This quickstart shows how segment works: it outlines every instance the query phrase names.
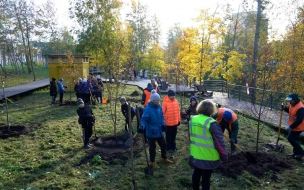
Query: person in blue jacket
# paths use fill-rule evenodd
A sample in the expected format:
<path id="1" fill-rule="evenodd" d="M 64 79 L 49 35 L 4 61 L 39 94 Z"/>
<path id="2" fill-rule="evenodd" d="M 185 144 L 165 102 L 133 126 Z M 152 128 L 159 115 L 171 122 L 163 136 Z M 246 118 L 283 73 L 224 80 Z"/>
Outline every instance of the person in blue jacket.
<path id="1" fill-rule="evenodd" d="M 160 105 L 160 98 L 159 94 L 155 92 L 155 93 L 151 94 L 149 103 L 148 104 L 145 108 L 143 114 L 141 118 L 141 123 L 142 127 L 138 129 L 138 133 L 143 133 L 145 131 L 150 144 L 149 150 L 150 158 L 150 165 L 154 168 L 159 168 L 159 167 L 156 163 L 155 159 L 156 151 L 156 141 L 161 148 L 161 152 L 162 162 L 167 163 L 173 163 L 173 161 L 167 159 L 166 152 L 167 145 L 164 137 L 164 133 L 166 130 L 166 126 L 162 109 Z"/>
<path id="2" fill-rule="evenodd" d="M 80 89 L 79 90 L 82 96 L 82 100 L 83 100 L 85 104 L 89 104 L 90 100 L 91 93 L 92 87 L 91 83 L 88 82 L 86 78 L 84 78 L 80 86 Z"/>
<path id="3" fill-rule="evenodd" d="M 60 97 L 59 101 L 61 105 L 63 102 L 63 95 L 65 91 L 66 86 L 65 86 L 62 84 L 63 80 L 63 78 L 60 78 L 60 79 L 57 83 L 60 95 Z"/>

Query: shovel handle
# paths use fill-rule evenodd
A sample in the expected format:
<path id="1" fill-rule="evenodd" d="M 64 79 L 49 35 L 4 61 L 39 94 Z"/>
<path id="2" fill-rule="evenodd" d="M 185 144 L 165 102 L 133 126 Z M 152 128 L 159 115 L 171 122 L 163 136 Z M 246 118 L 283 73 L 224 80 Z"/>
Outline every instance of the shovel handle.
<path id="1" fill-rule="evenodd" d="M 282 121 L 283 110 L 281 108 L 280 115 L 279 125 L 278 134 L 278 140 L 280 136 L 280 132 Z"/>
<path id="2" fill-rule="evenodd" d="M 243 152 L 243 151 L 238 145 L 234 143 L 234 146 L 239 149 L 239 150 Z M 223 135 L 226 139 L 230 141 L 230 139 L 224 132 Z"/>

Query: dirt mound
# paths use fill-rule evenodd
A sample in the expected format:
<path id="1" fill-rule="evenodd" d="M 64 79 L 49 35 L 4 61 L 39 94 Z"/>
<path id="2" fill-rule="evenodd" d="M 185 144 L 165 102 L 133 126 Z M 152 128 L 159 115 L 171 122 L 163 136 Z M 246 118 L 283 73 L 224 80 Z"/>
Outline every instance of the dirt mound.
<path id="1" fill-rule="evenodd" d="M 135 91 L 131 93 L 130 96 L 139 96 L 141 94 L 137 91 Z"/>
<path id="2" fill-rule="evenodd" d="M 127 139 L 127 135 L 121 135 L 123 136 L 118 136 L 117 139 L 113 136 L 107 137 L 97 137 L 97 139 L 93 139 L 90 143 L 92 144 L 92 148 L 85 151 L 89 154 L 81 160 L 77 165 L 78 166 L 79 166 L 86 163 L 91 161 L 93 159 L 95 155 L 99 155 L 101 159 L 111 164 L 120 163 L 118 164 L 124 165 L 127 159 L 128 160 L 130 156 L 130 148 L 125 147 L 125 143 Z M 143 147 L 142 141 L 140 137 L 136 137 L 138 138 L 134 138 L 133 147 L 134 157 L 138 156 Z"/>
<path id="3" fill-rule="evenodd" d="M 10 126 L 10 130 L 8 130 L 8 126 L 4 126 L 0 127 L 0 139 L 5 139 L 11 137 L 17 137 L 21 135 L 26 135 L 30 133 L 30 129 L 24 126 L 17 125 L 15 126 Z"/>
<path id="4" fill-rule="evenodd" d="M 277 177 L 277 173 L 287 169 L 291 169 L 294 161 L 291 157 L 279 157 L 276 155 L 264 153 L 258 153 L 257 156 L 253 153 L 251 152 L 252 155 L 255 155 L 256 159 L 257 159 L 258 163 L 254 164 L 251 163 L 247 161 L 247 160 L 242 153 L 239 153 L 235 156 L 230 157 L 228 161 L 221 165 L 217 170 L 218 170 L 224 175 L 228 177 L 235 178 L 240 175 L 244 171 L 246 171 L 253 175 L 257 177 L 262 177 L 265 173 L 266 172 L 272 172 L 272 176 L 275 180 Z"/>
<path id="5" fill-rule="evenodd" d="M 77 105 L 76 102 L 77 101 L 73 101 L 68 100 L 64 101 L 64 102 L 60 104 L 61 103 L 57 102 L 59 103 L 55 102 L 61 106 L 73 106 Z"/>

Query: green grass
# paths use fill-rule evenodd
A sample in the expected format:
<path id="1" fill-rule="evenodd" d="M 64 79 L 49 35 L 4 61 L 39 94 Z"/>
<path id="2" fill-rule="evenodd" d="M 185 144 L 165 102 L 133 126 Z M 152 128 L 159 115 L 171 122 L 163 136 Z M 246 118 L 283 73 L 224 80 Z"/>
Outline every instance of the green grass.
<path id="1" fill-rule="evenodd" d="M 32 82 L 34 78 L 32 73 L 28 74 L 26 67 L 25 69 L 26 73 L 16 74 L 12 67 L 6 67 L 7 72 L 7 76 L 8 77 L 4 78 L 4 74 L 2 71 L 2 76 L 5 83 L 5 87 L 9 87 L 18 85 L 22 84 L 26 84 Z M 48 67 L 42 66 L 35 66 L 34 68 L 36 79 L 36 81 L 41 80 L 47 78 L 49 78 L 49 72 Z"/>
<path id="2" fill-rule="evenodd" d="M 125 166 L 118 164 L 110 164 L 104 161 L 99 162 L 96 157 L 93 164 L 88 163 L 80 166 L 75 166 L 87 153 L 82 149 L 81 128 L 77 121 L 76 106 L 53 106 L 49 105 L 50 99 L 48 90 L 43 90 L 14 101 L 19 103 L 19 107 L 9 106 L 9 118 L 11 125 L 24 125 L 32 127 L 33 131 L 29 135 L 0 140 L 0 189 L 93 189 L 110 190 L 114 189 L 127 190 L 132 189 L 131 166 L 130 159 Z M 188 166 L 189 146 L 187 139 L 187 127 L 184 123 L 178 128 L 177 143 L 178 151 L 174 154 L 167 153 L 169 157 L 174 155 L 175 164 L 171 165 L 159 163 L 160 169 L 154 171 L 154 176 L 145 176 L 144 172 L 145 162 L 144 151 L 141 151 L 140 156 L 135 158 L 135 181 L 138 189 L 165 190 L 191 189 L 191 181 L 192 169 Z M 303 165 L 299 164 L 294 170 L 288 170 L 279 174 L 280 182 L 273 182 L 267 174 L 264 178 L 259 179 L 245 172 L 236 180 L 224 177 L 217 171 L 213 173 L 211 189 L 215 190 L 230 189 L 299 189 L 303 183 L 302 177 L 304 173 Z M 254 150 L 255 145 L 256 125 L 255 121 L 239 116 L 240 127 L 239 136 L 239 145 L 245 150 Z M 92 106 L 94 112 L 97 117 L 96 127 L 98 136 L 113 135 L 113 125 L 109 117 L 109 108 L 107 104 L 100 106 Z M 265 126 L 260 142 L 260 151 L 263 151 L 263 143 L 276 142 L 277 136 L 276 132 Z M 118 106 L 118 116 L 117 130 L 120 134 L 124 126 L 124 120 Z M 123 95 L 129 99 L 129 95 L 135 90 L 140 91 L 137 87 L 127 86 Z M 5 124 L 6 118 L 4 109 L 0 106 L 0 124 Z M 283 137 L 279 142 L 286 145 L 286 153 L 291 152 L 291 147 Z M 156 161 L 160 161 L 160 154 L 157 152 Z M 184 97 L 184 102 L 188 103 L 189 97 Z M 70 95 L 66 94 L 64 99 L 68 99 Z M 284 156 L 284 153 L 276 153 L 280 156 Z M 189 105 L 184 105 L 183 110 Z M 228 151 L 230 146 L 227 142 Z M 136 97 L 140 101 L 140 96 Z"/>

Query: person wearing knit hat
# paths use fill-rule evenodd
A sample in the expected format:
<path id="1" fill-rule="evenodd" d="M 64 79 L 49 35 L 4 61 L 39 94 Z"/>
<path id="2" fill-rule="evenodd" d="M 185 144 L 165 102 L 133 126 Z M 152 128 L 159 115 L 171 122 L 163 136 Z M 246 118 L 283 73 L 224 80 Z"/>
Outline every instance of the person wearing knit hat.
<path id="1" fill-rule="evenodd" d="M 224 134 L 225 129 L 227 129 L 229 134 L 230 141 L 231 147 L 231 154 L 232 156 L 236 155 L 235 146 L 234 144 L 237 144 L 237 137 L 239 128 L 237 116 L 231 109 L 225 108 L 219 108 L 217 113 L 213 114 L 212 117 L 213 118 L 217 120 L 221 127 Z"/>
<path id="2" fill-rule="evenodd" d="M 190 121 L 190 117 L 193 115 L 198 115 L 197 111 L 196 110 L 198 103 L 195 96 L 191 96 L 190 99 L 190 104 L 187 110 L 186 111 L 187 116 L 186 117 L 188 125 L 188 130 L 189 128 L 189 124 L 188 122 Z M 189 134 L 189 129 L 188 132 L 188 140 L 190 139 Z"/>
<path id="3" fill-rule="evenodd" d="M 153 90 L 152 84 L 150 83 L 148 83 L 147 86 L 148 87 L 144 89 L 142 95 L 142 102 L 141 100 L 142 105 L 147 106 L 148 103 L 150 99 L 151 93 L 152 95 L 151 91 Z"/>
<path id="4" fill-rule="evenodd" d="M 80 98 L 78 98 L 77 101 L 78 108 L 76 111 L 79 117 L 78 119 L 78 123 L 81 124 L 82 128 L 83 136 L 84 148 L 87 149 L 91 147 L 89 140 L 93 133 L 93 126 L 95 122 L 95 117 L 92 111 L 92 110 L 89 106 L 84 104 L 84 101 Z"/>
<path id="5" fill-rule="evenodd" d="M 55 104 L 56 102 L 57 91 L 56 82 L 55 83 L 56 79 L 54 78 L 53 77 L 51 82 L 50 80 L 50 92 L 51 100 L 51 104 Z"/>
<path id="6" fill-rule="evenodd" d="M 158 102 L 159 104 L 160 99 L 160 95 L 159 94 L 154 91 L 156 90 L 153 90 L 151 95 L 150 98 L 150 102 Z"/>
<path id="7" fill-rule="evenodd" d="M 288 155 L 296 159 L 301 160 L 304 155 L 304 149 L 301 147 L 300 142 L 300 135 L 303 130 L 304 132 L 304 105 L 301 101 L 297 93 L 290 93 L 285 100 L 289 101 L 290 105 L 289 106 L 285 106 L 284 104 L 281 105 L 281 109 L 288 113 L 289 115 L 287 131 L 289 131 L 287 138 L 287 139 L 292 146 L 293 148 L 293 153 Z"/>
<path id="8" fill-rule="evenodd" d="M 153 93 L 150 97 L 150 100 L 144 110 L 141 119 L 141 123 L 142 127 L 138 129 L 138 133 L 145 133 L 149 141 L 150 146 L 149 150 L 150 160 L 150 165 L 154 168 L 159 168 L 155 160 L 156 152 L 156 141 L 161 148 L 161 152 L 162 162 L 167 163 L 173 163 L 173 161 L 167 159 L 166 153 L 166 149 L 167 145 L 164 136 L 163 132 L 167 131 L 166 130 L 164 115 L 161 107 L 159 104 L 160 98 L 159 94 L 153 91 Z"/>
<path id="9" fill-rule="evenodd" d="M 176 98 L 175 97 L 175 91 L 170 89 L 167 96 L 165 96 L 162 104 L 162 108 L 164 115 L 166 125 L 167 129 L 166 134 L 167 150 L 172 153 L 176 152 L 176 142 L 177 128 L 180 124 L 181 119 L 180 114 L 180 109 L 179 104 Z"/>
<path id="10" fill-rule="evenodd" d="M 123 115 L 125 118 L 125 130 L 127 133 L 128 129 L 128 102 L 127 102 L 125 97 L 121 97 L 119 100 L 121 104 L 121 111 Z M 134 115 L 132 118 L 133 120 Z M 132 112 L 131 113 L 132 115 Z"/>

